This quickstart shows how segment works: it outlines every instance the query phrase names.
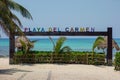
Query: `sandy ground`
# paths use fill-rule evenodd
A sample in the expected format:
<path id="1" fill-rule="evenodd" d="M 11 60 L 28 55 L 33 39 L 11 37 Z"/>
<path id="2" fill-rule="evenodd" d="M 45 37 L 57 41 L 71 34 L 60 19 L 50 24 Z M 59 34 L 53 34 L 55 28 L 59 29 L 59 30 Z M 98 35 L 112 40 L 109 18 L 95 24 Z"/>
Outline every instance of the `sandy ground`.
<path id="1" fill-rule="evenodd" d="M 115 72 L 114 67 L 106 66 L 98 66 L 90 65 L 74 64 L 33 64 L 29 65 L 31 64 L 24 65 L 20 64 L 22 65 L 9 65 L 9 58 L 0 58 L 0 80 L 120 80 L 120 71 L 116 71 Z"/>

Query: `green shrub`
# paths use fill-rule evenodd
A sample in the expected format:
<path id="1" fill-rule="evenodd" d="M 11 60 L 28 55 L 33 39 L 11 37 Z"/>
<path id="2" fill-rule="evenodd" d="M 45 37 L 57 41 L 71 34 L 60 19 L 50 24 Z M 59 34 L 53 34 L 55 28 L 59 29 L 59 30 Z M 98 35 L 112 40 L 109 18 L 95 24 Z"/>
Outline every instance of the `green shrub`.
<path id="1" fill-rule="evenodd" d="M 117 52 L 115 56 L 115 70 L 120 70 L 120 52 Z"/>
<path id="2" fill-rule="evenodd" d="M 86 52 L 73 52 L 70 54 L 65 53 L 67 54 L 53 54 L 50 52 L 42 51 L 44 52 L 38 53 L 39 52 L 34 52 L 34 55 L 33 53 L 25 54 L 21 54 L 20 52 L 16 54 L 15 53 L 14 59 L 15 63 L 68 63 L 83 64 L 89 64 L 100 65 L 105 63 L 105 55 L 103 54 L 94 54 L 94 55 L 90 52 L 84 53 Z"/>
<path id="3" fill-rule="evenodd" d="M 15 54 L 14 57 L 14 63 L 18 64 L 19 63 L 35 63 L 36 62 L 35 57 L 35 55 L 33 54 Z"/>
<path id="4" fill-rule="evenodd" d="M 19 51 L 14 54 L 23 54 L 23 51 Z"/>
<path id="5" fill-rule="evenodd" d="M 101 65 L 105 64 L 105 54 L 100 54 L 102 53 L 98 54 L 94 54 L 93 63 L 95 65 Z"/>

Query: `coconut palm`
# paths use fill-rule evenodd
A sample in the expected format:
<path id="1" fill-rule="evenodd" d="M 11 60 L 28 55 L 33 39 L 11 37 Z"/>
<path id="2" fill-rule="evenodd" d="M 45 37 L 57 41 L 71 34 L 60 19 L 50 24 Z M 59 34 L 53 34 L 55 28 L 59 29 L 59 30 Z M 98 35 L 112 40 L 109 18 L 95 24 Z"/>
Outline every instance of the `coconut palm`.
<path id="1" fill-rule="evenodd" d="M 64 52 L 69 53 L 70 53 L 72 49 L 68 46 L 66 46 L 62 47 L 66 39 L 66 37 L 61 37 L 57 40 L 56 44 L 50 36 L 49 38 L 53 44 L 54 48 L 53 46 L 53 53 L 57 54 L 62 53 L 66 53 Z"/>
<path id="2" fill-rule="evenodd" d="M 105 50 L 107 47 L 107 37 L 103 37 L 99 36 L 95 41 L 93 45 L 92 51 L 93 49 L 93 52 L 96 47 L 99 49 L 101 48 L 105 54 L 104 48 Z M 116 50 L 120 50 L 120 49 L 116 41 L 114 40 L 112 40 L 112 47 L 116 49 Z"/>
<path id="3" fill-rule="evenodd" d="M 22 27 L 22 25 L 20 21 L 16 15 L 12 13 L 11 9 L 12 10 L 19 12 L 23 17 L 30 19 L 32 19 L 32 17 L 30 13 L 29 14 L 28 10 L 23 7 L 19 4 L 15 2 L 12 0 L 0 0 L 0 26 L 8 36 L 9 34 L 10 36 L 10 32 L 12 34 L 15 34 L 13 33 L 17 30 L 19 33 L 23 33 L 22 32 L 20 28 Z"/>
<path id="4" fill-rule="evenodd" d="M 94 50 L 96 47 L 99 47 L 97 46 L 105 42 L 104 38 L 100 36 L 98 37 L 97 38 L 94 43 L 92 49 L 93 53 L 94 51 Z M 104 47 L 103 50 L 104 52 Z M 99 49 L 100 48 L 98 48 L 98 49 Z"/>
<path id="5" fill-rule="evenodd" d="M 20 44 L 21 42 L 22 46 L 21 45 L 23 53 L 26 53 L 24 54 L 29 53 L 30 49 L 34 47 L 34 43 L 37 41 L 30 41 L 27 43 L 23 42 L 25 41 L 20 40 Z"/>
<path id="6" fill-rule="evenodd" d="M 30 49 L 34 47 L 34 43 L 38 41 L 39 40 L 35 40 L 31 41 L 26 37 L 24 36 L 20 36 L 16 38 L 15 43 L 15 47 L 16 47 L 21 50 L 24 52 L 22 53 L 29 53 Z"/>

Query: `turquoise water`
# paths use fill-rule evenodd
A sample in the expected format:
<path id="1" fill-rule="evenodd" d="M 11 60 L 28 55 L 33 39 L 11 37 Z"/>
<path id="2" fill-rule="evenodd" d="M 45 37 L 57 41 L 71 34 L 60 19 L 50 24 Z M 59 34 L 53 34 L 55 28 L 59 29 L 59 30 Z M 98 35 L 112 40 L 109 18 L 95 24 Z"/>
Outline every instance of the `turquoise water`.
<path id="1" fill-rule="evenodd" d="M 80 39 L 76 38 L 78 39 L 71 38 L 69 39 L 67 39 L 64 44 L 63 46 L 69 46 L 73 49 L 71 50 L 76 50 L 80 51 L 82 49 L 83 50 L 84 49 L 91 50 L 92 46 L 92 44 L 94 41 L 94 39 Z M 49 39 L 39 39 L 38 42 L 35 43 L 34 50 L 38 50 L 42 51 L 43 50 L 47 50 L 48 51 L 53 49 L 53 45 Z M 55 43 L 57 39 L 54 39 Z M 32 38 L 32 40 L 33 40 L 33 39 Z M 35 40 L 35 39 L 34 38 L 34 40 Z M 85 46 L 85 44 L 86 44 L 86 45 Z"/>
<path id="2" fill-rule="evenodd" d="M 67 38 L 67 39 L 64 44 L 63 46 L 69 46 L 73 49 L 71 50 L 78 51 L 91 51 L 92 50 L 92 46 L 95 40 L 95 38 Z M 53 48 L 53 45 L 49 39 L 47 38 L 33 38 L 29 40 L 39 40 L 34 44 L 34 48 L 32 50 L 46 51 L 50 51 L 51 50 L 52 52 Z M 9 53 L 9 39 L 0 38 L 0 55 L 8 55 Z M 120 38 L 116 38 L 115 40 L 118 44 L 120 47 Z M 115 52 L 115 49 L 113 49 L 113 52 Z M 55 42 L 57 39 L 54 39 Z"/>

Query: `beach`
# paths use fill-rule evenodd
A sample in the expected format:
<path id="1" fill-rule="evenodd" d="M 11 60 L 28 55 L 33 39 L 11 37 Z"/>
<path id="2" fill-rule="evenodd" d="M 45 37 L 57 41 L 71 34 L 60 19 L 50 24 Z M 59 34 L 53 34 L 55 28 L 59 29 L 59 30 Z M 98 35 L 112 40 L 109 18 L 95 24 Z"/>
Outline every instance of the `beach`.
<path id="1" fill-rule="evenodd" d="M 7 57 L 5 58 L 0 58 L 0 80 L 120 80 L 120 71 L 116 71 L 114 70 L 114 66 L 103 66 L 105 65 L 99 66 L 91 65 L 75 64 L 25 64 L 13 65 L 9 65 L 9 58 Z"/>
<path id="2" fill-rule="evenodd" d="M 57 0 L 59 1 L 51 0 L 46 1 L 44 0 L 39 0 L 37 1 L 29 0 L 29 5 L 27 0 L 1 0 L 0 3 L 0 80 L 120 80 L 120 39 L 119 30 L 120 22 L 119 24 L 120 18 L 120 12 L 119 8 L 120 0 L 98 0 L 100 1 L 94 0 L 95 1 L 87 0 Z"/>

